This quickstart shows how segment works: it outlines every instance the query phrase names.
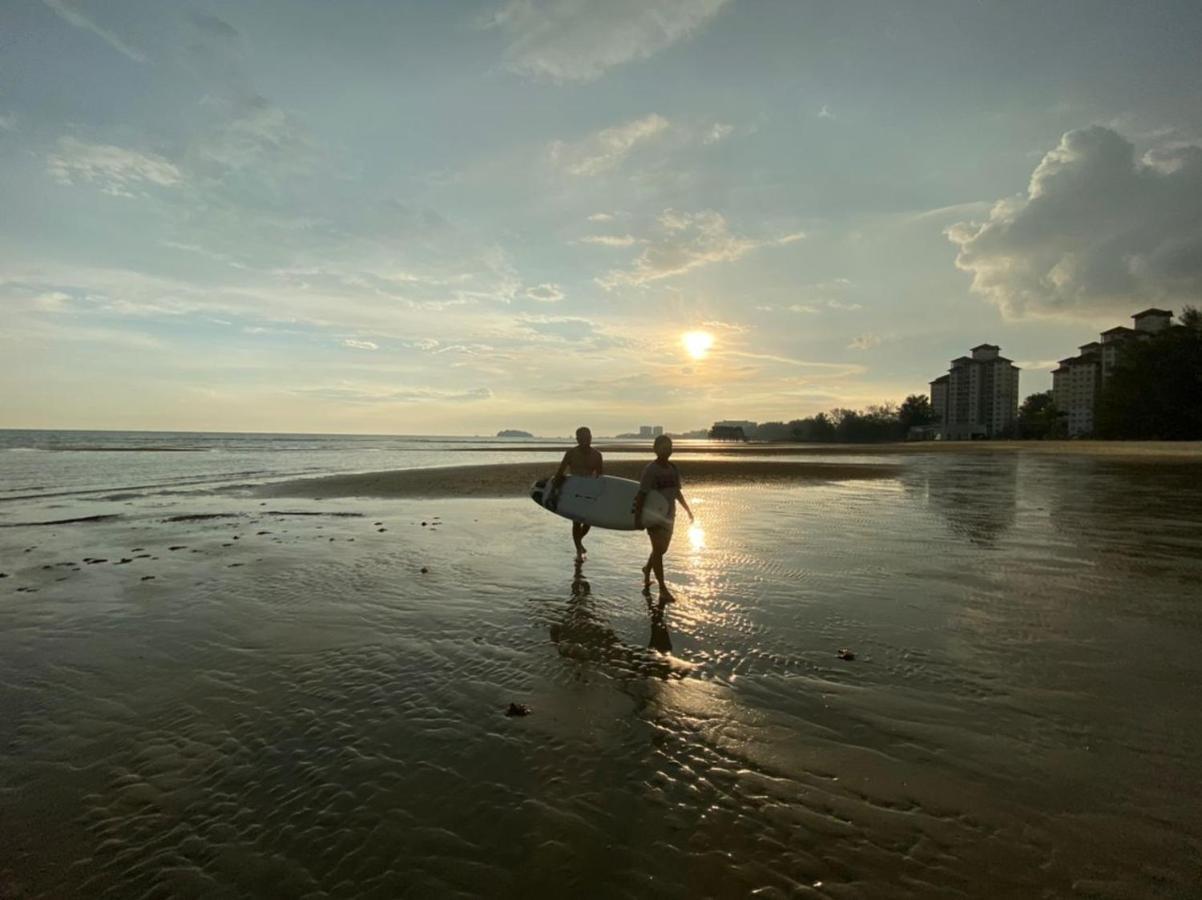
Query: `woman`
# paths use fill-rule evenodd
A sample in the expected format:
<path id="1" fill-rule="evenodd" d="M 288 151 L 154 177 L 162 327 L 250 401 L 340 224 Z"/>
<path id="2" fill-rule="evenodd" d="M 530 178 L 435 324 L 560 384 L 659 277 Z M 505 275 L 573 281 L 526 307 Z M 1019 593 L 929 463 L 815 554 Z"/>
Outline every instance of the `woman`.
<path id="1" fill-rule="evenodd" d="M 663 558 L 671 542 L 677 501 L 684 508 L 692 523 L 693 515 L 681 492 L 681 479 L 677 467 L 669 461 L 673 448 L 671 439 L 665 435 L 659 435 L 652 444 L 657 458 L 645 467 L 640 480 L 640 489 L 635 502 L 635 529 L 642 529 L 642 515 L 647 493 L 653 490 L 663 495 L 669 502 L 666 524 L 652 526 L 647 529 L 651 544 L 651 553 L 643 570 L 645 591 L 650 591 L 652 571 L 658 583 L 660 601 L 673 602 L 674 598 L 666 586 L 663 570 Z"/>

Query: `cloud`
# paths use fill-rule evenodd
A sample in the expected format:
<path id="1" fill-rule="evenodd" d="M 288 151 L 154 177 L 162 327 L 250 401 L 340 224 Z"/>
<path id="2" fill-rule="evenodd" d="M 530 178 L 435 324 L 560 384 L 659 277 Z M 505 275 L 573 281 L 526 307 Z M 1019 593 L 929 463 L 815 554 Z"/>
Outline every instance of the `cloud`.
<path id="1" fill-rule="evenodd" d="M 531 299 L 536 301 L 549 303 L 557 302 L 563 299 L 565 295 L 557 284 L 545 283 L 537 286 L 528 288 L 525 292 L 526 296 Z"/>
<path id="2" fill-rule="evenodd" d="M 15 119 L 12 115 L 0 114 L 0 131 L 10 131 L 16 129 Z"/>
<path id="3" fill-rule="evenodd" d="M 286 112 L 258 94 L 234 99 L 207 98 L 207 104 L 218 109 L 223 117 L 218 127 L 196 144 L 194 151 L 201 160 L 229 171 L 238 171 L 258 166 L 262 173 L 271 173 L 276 178 L 310 170 L 320 155 L 308 132 Z"/>
<path id="4" fill-rule="evenodd" d="M 55 12 L 61 19 L 78 28 L 89 31 L 98 36 L 113 48 L 131 60 L 141 63 L 146 61 L 145 55 L 131 47 L 111 31 L 101 26 L 85 15 L 69 0 L 43 0 L 46 6 Z"/>
<path id="5" fill-rule="evenodd" d="M 720 122 L 669 120 L 656 112 L 591 133 L 576 141 L 553 141 L 548 151 L 552 163 L 570 174 L 580 176 L 595 176 L 617 169 L 630 155 L 641 151 L 650 168 L 662 168 L 676 158 L 678 153 L 691 148 L 716 144 L 734 133 L 734 126 Z M 588 216 L 589 222 L 613 221 L 614 216 L 606 212 Z"/>
<path id="6" fill-rule="evenodd" d="M 607 291 L 623 285 L 641 286 L 654 281 L 680 275 L 697 268 L 715 263 L 733 261 L 760 247 L 784 245 L 804 238 L 802 233 L 787 234 L 777 238 L 753 239 L 732 234 L 724 217 L 711 209 L 696 213 L 683 213 L 669 209 L 659 217 L 657 233 L 646 241 L 647 246 L 628 269 L 611 271 L 597 280 Z"/>
<path id="7" fill-rule="evenodd" d="M 827 119 L 832 119 L 836 118 L 835 114 L 830 110 L 829 105 L 823 104 L 816 117 Z"/>
<path id="8" fill-rule="evenodd" d="M 785 308 L 786 310 L 791 312 L 809 314 L 817 314 L 821 311 L 818 308 L 811 305 L 803 304 L 792 304 Z"/>
<path id="9" fill-rule="evenodd" d="M 33 297 L 33 305 L 38 309 L 47 312 L 60 312 L 66 310 L 73 298 L 69 294 L 59 291 L 47 291 Z"/>
<path id="10" fill-rule="evenodd" d="M 72 137 L 62 137 L 57 143 L 56 152 L 47 159 L 47 171 L 60 184 L 71 185 L 83 182 L 95 184 L 105 193 L 117 196 L 135 197 L 134 189 L 142 185 L 171 187 L 180 183 L 183 177 L 180 169 L 163 157 L 110 145 L 85 143 Z"/>
<path id="11" fill-rule="evenodd" d="M 614 220 L 615 216 L 609 213 L 600 212 L 591 215 L 587 217 L 587 220 L 591 222 L 608 222 Z"/>
<path id="12" fill-rule="evenodd" d="M 362 340 L 347 338 L 341 342 L 343 347 L 369 351 L 375 351 L 379 349 L 378 345 L 371 341 Z"/>
<path id="13" fill-rule="evenodd" d="M 648 57 L 693 34 L 714 17 L 729 0 L 607 0 L 603 4 L 583 0 L 508 0 L 486 24 L 504 32 L 510 41 L 505 51 L 505 63 L 510 70 L 535 78 L 556 82 L 581 82 L 595 80 L 610 68 Z"/>
<path id="14" fill-rule="evenodd" d="M 848 302 L 835 299 L 831 299 L 826 302 L 826 306 L 833 309 L 848 311 L 854 311 L 862 309 L 862 304 L 854 302 Z"/>
<path id="15" fill-rule="evenodd" d="M 434 402 L 445 403 L 460 403 L 475 402 L 491 399 L 493 395 L 489 388 L 481 387 L 459 391 L 448 391 L 423 387 L 394 390 L 381 390 L 348 386 L 332 388 L 310 388 L 298 389 L 292 392 L 303 396 L 343 403 L 370 404 L 410 404 Z"/>
<path id="16" fill-rule="evenodd" d="M 705 144 L 713 144 L 722 141 L 733 133 L 734 127 L 728 124 L 715 122 L 705 133 L 701 140 Z"/>
<path id="17" fill-rule="evenodd" d="M 581 317 L 559 316 L 539 316 L 526 316 L 521 319 L 521 323 L 530 330 L 545 335 L 568 341 L 581 341 L 594 336 L 597 332 L 597 327 L 592 321 Z"/>
<path id="18" fill-rule="evenodd" d="M 1136 159 L 1133 145 L 1115 130 L 1095 126 L 1066 133 L 1056 148 L 1046 154 L 1033 172 L 1026 194 L 997 201 L 984 224 L 962 222 L 948 229 L 947 237 L 959 247 L 956 265 L 973 276 L 972 289 L 997 305 L 1008 318 L 1029 315 L 1091 316 L 1101 311 L 1128 312 L 1137 307 L 1195 300 L 1202 292 L 1202 146 L 1174 144 Z"/>
<path id="19" fill-rule="evenodd" d="M 597 131 L 576 142 L 554 141 L 550 150 L 552 162 L 574 175 L 593 176 L 612 169 L 622 162 L 637 145 L 655 138 L 669 128 L 669 120 L 653 113 L 619 125 Z"/>
<path id="20" fill-rule="evenodd" d="M 863 335 L 855 338 L 847 345 L 848 349 L 863 350 L 868 350 L 879 346 L 881 342 L 881 337 L 874 335 Z"/>
<path id="21" fill-rule="evenodd" d="M 638 241 L 633 235 L 626 234 L 624 235 L 593 235 L 580 238 L 578 242 L 583 243 L 609 247 L 626 247 L 631 246 Z"/>

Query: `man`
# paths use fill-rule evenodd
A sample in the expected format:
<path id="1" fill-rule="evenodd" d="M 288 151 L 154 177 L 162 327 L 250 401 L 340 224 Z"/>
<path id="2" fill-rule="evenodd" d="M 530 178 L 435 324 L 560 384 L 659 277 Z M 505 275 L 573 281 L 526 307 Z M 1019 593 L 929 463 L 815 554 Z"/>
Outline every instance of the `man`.
<path id="1" fill-rule="evenodd" d="M 577 446 L 567 451 L 553 480 L 553 489 L 556 495 L 556 502 L 566 474 L 584 477 L 600 477 L 603 473 L 603 463 L 602 454 L 591 446 L 592 435 L 589 428 L 582 426 L 576 430 Z M 583 537 L 589 532 L 590 526 L 582 522 L 572 522 L 572 536 L 576 549 L 576 561 L 582 562 L 587 552 L 582 542 Z"/>
<path id="2" fill-rule="evenodd" d="M 668 522 L 663 525 L 654 525 L 647 528 L 651 546 L 651 554 L 642 570 L 644 575 L 644 591 L 649 593 L 653 571 L 659 585 L 659 596 L 662 603 L 673 602 L 674 598 L 666 586 L 663 570 L 663 558 L 670 544 L 673 531 L 676 503 L 680 503 L 692 522 L 694 517 L 681 491 L 681 480 L 677 467 L 669 461 L 673 448 L 671 439 L 666 435 L 659 435 L 652 444 L 657 458 L 645 467 L 640 480 L 640 489 L 635 500 L 635 528 L 643 528 L 642 516 L 647 494 L 653 490 L 657 491 L 669 501 Z"/>

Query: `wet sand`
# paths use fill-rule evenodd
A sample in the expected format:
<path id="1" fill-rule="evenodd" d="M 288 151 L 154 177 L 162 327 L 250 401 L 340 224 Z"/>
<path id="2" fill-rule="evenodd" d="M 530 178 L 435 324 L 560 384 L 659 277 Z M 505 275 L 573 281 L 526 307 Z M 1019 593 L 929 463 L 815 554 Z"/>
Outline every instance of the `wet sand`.
<path id="1" fill-rule="evenodd" d="M 259 497 L 302 497 L 326 499 L 344 497 L 409 498 L 461 497 L 492 498 L 525 496 L 534 481 L 554 475 L 556 463 L 533 462 L 483 466 L 461 466 L 335 475 L 269 484 L 255 491 Z M 896 478 L 901 472 L 901 467 L 889 464 L 706 459 L 679 462 L 685 483 L 691 487 L 738 483 L 746 484 L 771 482 L 810 483 Z M 637 480 L 648 460 L 608 460 L 605 465 L 606 474 Z"/>
<path id="2" fill-rule="evenodd" d="M 594 531 L 586 564 L 575 569 L 566 524 L 521 497 L 273 499 L 225 492 L 20 505 L 0 537 L 0 897 L 273 896 L 743 896 L 883 899 L 1197 897 L 1202 867 L 1202 728 L 1195 713 L 1202 633 L 1202 482 L 1186 467 L 1153 468 L 1078 457 L 977 453 L 910 458 L 890 476 L 689 483 L 699 527 L 680 530 L 667 564 L 679 601 L 660 610 L 640 595 L 638 567 L 647 542 L 638 534 Z M 511 702 L 530 707 L 528 717 L 506 717 Z"/>

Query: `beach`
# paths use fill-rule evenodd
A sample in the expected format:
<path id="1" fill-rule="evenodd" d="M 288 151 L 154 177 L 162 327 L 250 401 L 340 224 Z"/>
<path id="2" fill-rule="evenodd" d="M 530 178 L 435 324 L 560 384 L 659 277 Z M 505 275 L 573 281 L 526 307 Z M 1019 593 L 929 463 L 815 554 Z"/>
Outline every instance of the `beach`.
<path id="1" fill-rule="evenodd" d="M 563 896 L 606 884 L 617 897 L 1193 897 L 1202 867 L 1202 727 L 1196 714 L 1202 561 L 1202 468 L 1083 453 L 979 448 L 806 450 L 794 458 L 699 447 L 679 460 L 698 524 L 679 524 L 666 567 L 679 602 L 660 608 L 640 593 L 645 537 L 593 530 L 584 567 L 574 566 L 567 522 L 537 508 L 524 493 L 533 479 L 552 472 L 560 448 L 414 446 L 329 439 L 286 451 L 249 439 L 214 453 L 107 450 L 51 454 L 36 464 L 14 451 L 0 509 L 0 743 L 0 896 Z M 606 468 L 629 475 L 644 459 L 615 451 Z"/>

